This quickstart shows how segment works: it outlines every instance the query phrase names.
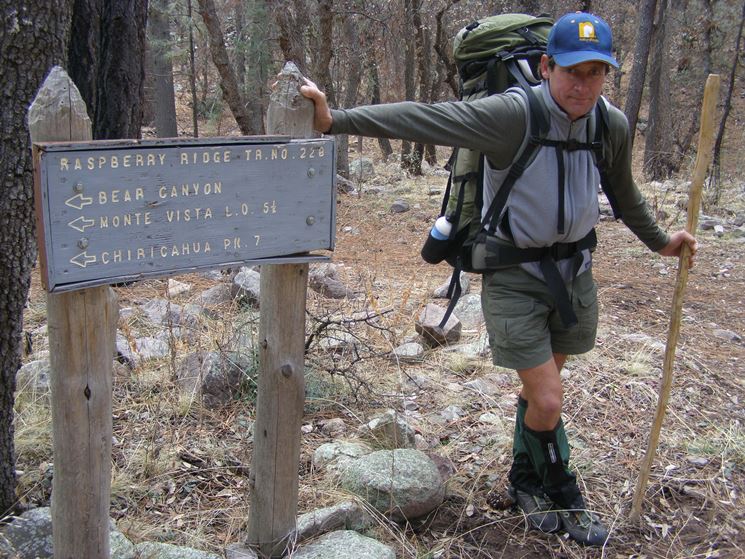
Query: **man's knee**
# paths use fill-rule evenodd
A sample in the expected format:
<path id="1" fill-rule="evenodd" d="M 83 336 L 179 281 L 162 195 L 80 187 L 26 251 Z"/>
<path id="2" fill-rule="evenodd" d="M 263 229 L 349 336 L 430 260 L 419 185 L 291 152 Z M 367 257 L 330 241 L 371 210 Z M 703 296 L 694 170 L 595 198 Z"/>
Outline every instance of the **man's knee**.
<path id="1" fill-rule="evenodd" d="M 525 418 L 525 424 L 530 428 L 536 431 L 546 431 L 553 430 L 556 426 L 561 416 L 562 404 L 562 398 L 561 393 L 543 392 L 544 393 L 534 394 L 528 401 L 528 409 Z"/>

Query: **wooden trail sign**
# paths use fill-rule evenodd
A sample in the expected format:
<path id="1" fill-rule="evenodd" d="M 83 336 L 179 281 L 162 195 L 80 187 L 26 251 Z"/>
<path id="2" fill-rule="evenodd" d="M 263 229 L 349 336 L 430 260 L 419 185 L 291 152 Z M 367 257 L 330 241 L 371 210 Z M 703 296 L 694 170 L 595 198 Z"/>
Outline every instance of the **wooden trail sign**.
<path id="1" fill-rule="evenodd" d="M 327 258 L 305 254 L 313 250 L 334 249 L 335 175 L 334 141 L 329 139 L 292 140 L 277 136 L 273 137 L 216 138 L 201 140 L 116 141 L 77 143 L 42 143 L 34 145 L 37 211 L 42 279 L 48 291 L 62 291 L 140 278 L 235 265 L 246 262 L 307 261 Z"/>

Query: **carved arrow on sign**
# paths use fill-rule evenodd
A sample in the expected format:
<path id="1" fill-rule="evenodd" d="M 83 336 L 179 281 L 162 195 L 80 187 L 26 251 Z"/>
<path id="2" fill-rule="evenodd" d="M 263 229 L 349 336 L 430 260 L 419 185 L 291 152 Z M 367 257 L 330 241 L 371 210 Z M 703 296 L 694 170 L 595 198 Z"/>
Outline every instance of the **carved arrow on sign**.
<path id="1" fill-rule="evenodd" d="M 81 193 L 80 193 L 65 201 L 66 205 L 74 208 L 80 210 L 84 207 L 88 205 L 92 204 L 93 200 L 91 197 L 86 197 Z"/>
<path id="2" fill-rule="evenodd" d="M 87 255 L 87 251 L 79 254 L 70 260 L 70 262 L 84 268 L 88 265 L 87 264 L 96 262 L 97 259 L 95 255 Z"/>
<path id="3" fill-rule="evenodd" d="M 69 226 L 81 232 L 84 232 L 86 228 L 94 226 L 96 220 L 92 219 L 88 219 L 83 216 L 81 216 L 76 219 L 68 223 Z"/>

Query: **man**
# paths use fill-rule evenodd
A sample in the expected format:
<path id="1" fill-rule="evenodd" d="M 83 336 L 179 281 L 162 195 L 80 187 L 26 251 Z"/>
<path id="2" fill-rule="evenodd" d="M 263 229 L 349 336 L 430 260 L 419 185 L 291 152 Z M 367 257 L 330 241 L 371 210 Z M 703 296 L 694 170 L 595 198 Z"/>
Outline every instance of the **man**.
<path id="1" fill-rule="evenodd" d="M 561 418 L 563 392 L 560 373 L 568 355 L 587 352 L 594 346 L 598 315 L 596 292 L 591 269 L 591 248 L 582 242 L 591 236 L 599 215 L 597 196 L 599 173 L 590 149 L 559 149 L 555 145 L 542 147 L 514 185 L 494 236 L 497 243 L 518 251 L 552 246 L 555 260 L 525 261 L 517 265 L 501 266 L 483 276 L 482 303 L 495 365 L 516 369 L 522 383 L 517 412 L 510 479 L 512 493 L 533 527 L 549 533 L 563 527 L 573 539 L 588 545 L 604 545 L 609 531 L 588 509 L 569 466 L 569 447 Z M 423 143 L 464 147 L 485 153 L 484 213 L 522 149 L 531 124 L 526 93 L 516 90 L 473 101 L 428 105 L 410 102 L 330 111 L 323 93 L 310 82 L 300 91 L 315 102 L 315 126 L 319 131 L 404 139 Z M 539 65 L 543 83 L 533 89 L 551 123 L 547 138 L 559 145 L 588 145 L 593 139 L 596 103 L 607 103 L 600 95 L 610 66 L 619 67 L 612 53 L 612 32 L 605 21 L 590 13 L 569 13 L 556 22 L 549 36 L 547 50 Z M 632 178 L 628 124 L 622 112 L 608 104 L 608 131 L 603 139 L 608 187 L 614 194 L 624 222 L 646 246 L 664 256 L 678 256 L 684 243 L 695 253 L 697 241 L 684 230 L 669 236 L 658 226 Z"/>

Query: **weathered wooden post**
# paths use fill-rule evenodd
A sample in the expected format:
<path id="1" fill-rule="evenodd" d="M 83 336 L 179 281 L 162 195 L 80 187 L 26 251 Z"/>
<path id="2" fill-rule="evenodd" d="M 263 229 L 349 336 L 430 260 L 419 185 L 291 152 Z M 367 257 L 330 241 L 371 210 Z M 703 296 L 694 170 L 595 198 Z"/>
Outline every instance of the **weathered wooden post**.
<path id="1" fill-rule="evenodd" d="M 66 293 L 48 293 L 47 300 L 49 344 L 50 348 L 54 470 L 52 504 L 54 559 L 110 559 L 109 517 L 111 474 L 112 417 L 112 368 L 118 307 L 115 294 L 108 285 Z M 61 67 L 55 67 L 50 73 L 29 110 L 29 126 L 32 142 L 91 140 L 91 126 L 84 103 L 75 85 Z"/>
<path id="2" fill-rule="evenodd" d="M 275 557 L 283 554 L 296 525 L 299 477 L 298 473 L 304 400 L 304 361 L 305 319 L 308 263 L 262 266 L 260 296 L 260 364 L 252 468 L 252 486 L 247 540 L 263 555 Z M 288 135 L 297 138 L 313 137 L 313 103 L 298 92 L 302 77 L 293 63 L 287 63 L 272 96 L 268 114 L 268 133 Z"/>

